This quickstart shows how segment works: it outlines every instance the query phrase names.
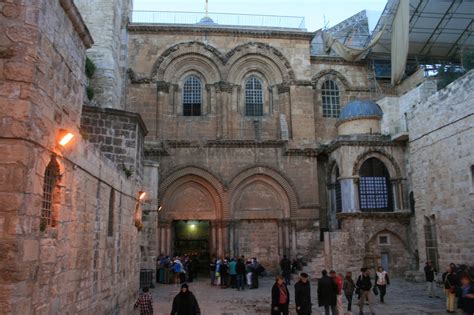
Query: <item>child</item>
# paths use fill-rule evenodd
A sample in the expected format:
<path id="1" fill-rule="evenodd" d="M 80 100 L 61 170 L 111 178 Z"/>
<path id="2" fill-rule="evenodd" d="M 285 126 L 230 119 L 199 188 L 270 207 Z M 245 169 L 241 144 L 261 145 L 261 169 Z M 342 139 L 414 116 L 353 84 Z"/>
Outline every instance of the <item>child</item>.
<path id="1" fill-rule="evenodd" d="M 135 308 L 139 307 L 140 309 L 140 315 L 153 315 L 153 303 L 151 294 L 149 292 L 148 293 L 149 289 L 148 287 L 144 287 L 143 289 L 143 293 L 140 295 L 135 304 L 134 307 Z"/>

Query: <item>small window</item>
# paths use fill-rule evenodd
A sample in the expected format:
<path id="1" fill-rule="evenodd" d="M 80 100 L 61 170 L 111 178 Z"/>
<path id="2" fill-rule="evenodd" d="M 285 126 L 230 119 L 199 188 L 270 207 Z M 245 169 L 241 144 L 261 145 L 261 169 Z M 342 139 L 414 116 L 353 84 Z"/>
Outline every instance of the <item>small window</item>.
<path id="1" fill-rule="evenodd" d="M 187 77 L 184 82 L 183 89 L 183 116 L 201 116 L 202 91 L 202 87 L 201 80 L 197 77 L 193 75 Z"/>
<path id="2" fill-rule="evenodd" d="M 383 234 L 385 235 L 379 235 L 378 240 L 378 244 L 381 245 L 388 245 L 390 244 L 390 240 L 389 235 Z"/>
<path id="3" fill-rule="evenodd" d="M 115 198 L 115 192 L 114 188 L 111 188 L 109 200 L 109 204 L 108 223 L 108 235 L 109 237 L 113 236 L 114 228 L 114 218 Z"/>
<path id="4" fill-rule="evenodd" d="M 263 90 L 262 83 L 256 76 L 252 76 L 246 81 L 245 88 L 245 112 L 246 116 L 263 116 Z"/>
<path id="5" fill-rule="evenodd" d="M 327 80 L 322 84 L 321 91 L 322 101 L 323 117 L 331 117 L 335 118 L 339 117 L 340 109 L 340 97 L 339 88 L 337 84 L 332 80 Z"/>
<path id="6" fill-rule="evenodd" d="M 59 170 L 59 165 L 55 157 L 52 157 L 50 161 L 45 170 L 43 185 L 43 194 L 41 210 L 41 214 L 40 229 L 45 230 L 49 226 L 53 226 L 56 224 L 53 211 L 53 207 L 55 202 L 57 191 L 57 183 L 58 185 L 60 171 Z"/>

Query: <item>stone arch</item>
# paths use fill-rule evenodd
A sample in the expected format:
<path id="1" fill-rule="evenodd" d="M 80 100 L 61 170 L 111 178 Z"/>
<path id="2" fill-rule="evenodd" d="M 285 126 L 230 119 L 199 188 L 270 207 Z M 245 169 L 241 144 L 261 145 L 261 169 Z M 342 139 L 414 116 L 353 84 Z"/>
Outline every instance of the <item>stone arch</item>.
<path id="1" fill-rule="evenodd" d="M 241 85 L 243 80 L 247 76 L 251 73 L 258 73 L 263 77 L 265 81 L 269 82 L 269 85 L 274 85 L 282 83 L 284 79 L 283 74 L 276 64 L 272 60 L 265 57 L 249 54 L 244 56 L 243 56 L 230 65 L 229 64 L 228 80 L 229 82 L 237 85 Z"/>
<path id="2" fill-rule="evenodd" d="M 334 182 L 335 178 L 336 169 L 339 169 L 339 173 L 341 173 L 341 168 L 340 168 L 338 163 L 335 159 L 331 159 L 328 165 L 326 177 L 327 183 L 329 184 Z"/>
<path id="3" fill-rule="evenodd" d="M 358 156 L 355 161 L 353 169 L 353 176 L 358 176 L 360 168 L 365 161 L 370 158 L 375 158 L 379 160 L 384 164 L 388 171 L 391 179 L 396 179 L 402 177 L 401 171 L 399 166 L 393 157 L 384 151 L 371 149 L 365 152 Z"/>
<path id="4" fill-rule="evenodd" d="M 199 60 L 203 65 L 206 64 L 209 69 L 213 69 L 213 71 L 217 71 L 217 76 L 221 79 L 220 69 L 224 63 L 224 56 L 215 47 L 196 41 L 189 41 L 176 44 L 165 50 L 156 61 L 151 72 L 151 78 L 154 78 L 159 81 L 165 80 L 165 73 L 172 69 L 171 64 L 177 60 L 189 58 L 194 58 L 194 61 Z M 185 62 L 189 64 L 189 59 Z"/>
<path id="5" fill-rule="evenodd" d="M 290 62 L 286 58 L 281 52 L 272 46 L 261 42 L 251 42 L 239 45 L 234 48 L 225 55 L 226 70 L 224 76 L 229 82 L 234 82 L 235 78 L 233 79 L 231 75 L 236 67 L 243 64 L 250 67 L 258 67 L 265 68 L 261 65 L 266 65 L 266 67 L 271 67 L 273 76 L 277 75 L 281 81 L 289 82 L 295 79 L 294 71 L 292 70 Z M 270 80 L 271 76 L 266 78 Z"/>
<path id="6" fill-rule="evenodd" d="M 204 219 L 223 219 L 223 208 L 224 191 L 223 186 L 219 180 L 213 175 L 206 171 L 195 167 L 186 167 L 174 171 L 162 181 L 159 190 L 160 205 L 164 211 L 160 215 L 161 219 L 168 220 L 179 218 L 184 220 L 184 216 L 174 213 L 178 210 L 185 210 L 186 203 L 193 201 L 193 205 L 189 205 L 189 210 L 192 210 L 195 218 Z M 178 196 L 183 199 L 177 201 Z M 205 210 L 207 206 L 210 210 Z"/>
<path id="7" fill-rule="evenodd" d="M 268 185 L 272 185 L 275 190 L 285 194 L 288 201 L 288 212 L 287 217 L 295 217 L 298 206 L 297 197 L 289 181 L 276 171 L 267 167 L 260 166 L 244 170 L 235 176 L 230 183 L 229 188 L 229 195 L 233 204 L 237 191 L 243 187 L 250 180 L 259 180 L 266 183 Z"/>
<path id="8" fill-rule="evenodd" d="M 408 251 L 409 248 L 407 242 L 403 239 L 395 232 L 392 231 L 392 230 L 385 228 L 383 228 L 374 233 L 373 234 L 369 239 L 367 242 L 367 244 L 371 244 L 370 243 L 375 241 L 377 236 L 378 236 L 381 234 L 388 234 L 395 237 L 397 239 L 403 244 L 404 248 Z"/>
<path id="9" fill-rule="evenodd" d="M 319 90 L 320 90 L 322 84 L 325 80 L 330 79 L 336 81 L 336 83 L 338 83 L 339 88 L 343 87 L 343 90 L 350 90 L 350 85 L 346 77 L 339 72 L 333 69 L 327 69 L 319 72 L 315 75 L 313 77 L 311 81 L 312 81 L 313 87 Z"/>

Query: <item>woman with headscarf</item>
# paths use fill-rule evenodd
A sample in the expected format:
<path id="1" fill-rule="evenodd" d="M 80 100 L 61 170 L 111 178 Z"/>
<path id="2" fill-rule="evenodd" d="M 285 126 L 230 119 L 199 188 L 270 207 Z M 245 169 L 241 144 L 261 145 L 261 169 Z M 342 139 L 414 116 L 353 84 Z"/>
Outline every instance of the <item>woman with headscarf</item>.
<path id="1" fill-rule="evenodd" d="M 172 308 L 171 315 L 200 315 L 200 309 L 197 301 L 193 293 L 189 289 L 187 283 L 181 285 L 180 292 L 174 297 Z"/>
<path id="2" fill-rule="evenodd" d="M 271 295 L 271 315 L 288 315 L 289 309 L 289 299 L 290 301 L 289 291 L 284 281 L 283 276 L 279 275 L 276 278 L 275 284 L 273 285 Z"/>

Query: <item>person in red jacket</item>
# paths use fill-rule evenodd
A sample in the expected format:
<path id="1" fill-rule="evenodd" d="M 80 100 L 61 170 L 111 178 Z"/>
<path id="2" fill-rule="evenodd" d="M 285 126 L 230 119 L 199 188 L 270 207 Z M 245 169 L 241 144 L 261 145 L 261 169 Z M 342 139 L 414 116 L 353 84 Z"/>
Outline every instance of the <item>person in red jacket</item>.
<path id="1" fill-rule="evenodd" d="M 344 314 L 343 304 L 342 304 L 343 284 L 343 276 L 341 275 L 337 275 L 336 272 L 337 271 L 331 270 L 330 273 L 331 278 L 333 279 L 337 286 L 337 302 L 336 307 L 338 314 Z"/>

